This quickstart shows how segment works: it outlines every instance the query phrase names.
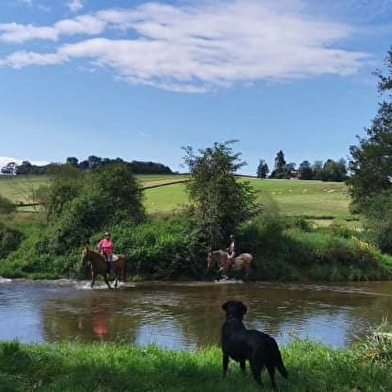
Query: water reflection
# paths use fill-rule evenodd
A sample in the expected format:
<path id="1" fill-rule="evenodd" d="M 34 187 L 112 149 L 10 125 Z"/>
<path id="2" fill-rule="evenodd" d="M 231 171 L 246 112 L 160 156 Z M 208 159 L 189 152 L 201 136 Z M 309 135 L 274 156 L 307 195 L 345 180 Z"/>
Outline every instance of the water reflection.
<path id="1" fill-rule="evenodd" d="M 354 339 L 367 333 L 369 328 L 378 324 L 387 316 L 392 304 L 392 282 L 342 285 L 239 284 L 187 283 L 164 284 L 152 283 L 127 284 L 115 292 L 104 289 L 89 290 L 87 282 L 60 281 L 56 282 L 30 282 L 22 281 L 0 282 L 0 339 L 18 338 L 26 342 L 34 341 L 51 342 L 76 340 L 85 342 L 100 341 L 120 341 L 138 345 L 153 343 L 168 348 L 189 350 L 218 343 L 220 327 L 225 317 L 220 304 L 231 298 L 240 299 L 248 305 L 248 313 L 244 320 L 249 328 L 261 329 L 275 336 L 280 343 L 285 343 L 294 335 L 316 339 L 335 346 L 349 345 Z"/>

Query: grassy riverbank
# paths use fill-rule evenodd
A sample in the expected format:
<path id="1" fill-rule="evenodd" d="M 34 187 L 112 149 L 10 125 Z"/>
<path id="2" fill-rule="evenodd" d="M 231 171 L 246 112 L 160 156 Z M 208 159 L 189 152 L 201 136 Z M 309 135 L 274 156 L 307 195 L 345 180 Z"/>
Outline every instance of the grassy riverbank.
<path id="1" fill-rule="evenodd" d="M 13 342 L 0 342 L 0 387 L 1 391 L 79 391 L 160 391 L 171 392 L 190 391 L 217 392 L 258 391 L 248 369 L 247 375 L 243 376 L 240 372 L 238 364 L 231 361 L 227 378 L 223 379 L 221 372 L 221 350 L 215 347 L 191 353 L 187 352 L 166 350 L 155 347 L 138 348 L 127 345 L 105 344 L 83 345 L 78 344 L 40 345 L 26 345 Z M 289 374 L 288 382 L 277 373 L 277 382 L 282 391 L 316 391 L 321 392 L 342 391 L 392 391 L 392 367 L 390 362 L 373 362 L 361 348 L 334 349 L 317 343 L 295 339 L 286 347 L 282 347 L 282 355 Z M 264 369 L 262 379 L 268 391 L 270 386 L 269 377 Z"/>
<path id="2" fill-rule="evenodd" d="M 392 256 L 381 254 L 379 250 L 361 239 L 361 233 L 343 225 L 333 225 L 327 228 L 315 228 L 302 218 L 291 219 L 265 213 L 242 227 L 237 237 L 238 250 L 254 254 L 253 268 L 247 278 L 241 272 L 232 277 L 242 279 L 273 281 L 348 281 L 387 280 L 392 278 Z M 164 218 L 154 219 L 138 225 L 122 223 L 110 228 L 118 252 L 127 255 L 128 263 L 127 269 L 128 279 L 171 279 L 213 280 L 218 277 L 217 269 L 206 270 L 206 249 L 200 248 L 197 255 L 191 254 L 189 247 L 190 222 L 183 216 L 171 216 Z M 54 279 L 63 277 L 84 279 L 87 275 L 80 262 L 80 248 L 63 245 L 62 231 L 36 224 L 30 224 L 15 233 L 5 226 L 0 226 L 0 238 L 10 239 L 2 245 L 3 257 L 0 261 L 0 276 L 12 278 Z M 87 244 L 93 248 L 98 240 L 100 232 L 88 239 Z M 15 243 L 16 233 L 20 233 L 21 239 Z"/>
<path id="3" fill-rule="evenodd" d="M 166 184 L 186 180 L 187 176 L 139 176 L 138 180 L 146 187 L 144 203 L 150 213 L 142 223 L 126 219 L 101 226 L 97 214 L 100 210 L 88 209 L 90 198 L 80 200 L 74 206 L 74 212 L 48 225 L 43 212 L 14 212 L 0 215 L 0 276 L 12 278 L 86 278 L 86 272 L 80 264 L 81 246 L 87 245 L 94 248 L 104 230 L 111 231 L 115 244 L 115 252 L 125 254 L 129 261 L 127 271 L 130 279 L 182 279 L 211 280 L 217 278 L 217 268 L 207 272 L 206 263 L 207 247 L 194 243 L 191 234 L 194 226 L 185 213 L 173 210 L 187 202 L 184 184 Z M 249 178 L 263 206 L 263 212 L 237 229 L 237 252 L 249 252 L 254 256 L 253 269 L 247 279 L 274 281 L 355 281 L 392 279 L 392 256 L 381 254 L 378 249 L 367 242 L 367 238 L 349 213 L 347 189 L 344 183 L 323 183 L 319 181 L 279 180 L 264 180 Z M 42 184 L 44 177 L 0 178 L 0 192 L 11 197 L 16 201 L 16 194 L 28 194 L 28 190 Z M 329 226 L 318 224 L 329 219 Z M 244 279 L 243 274 L 237 274 L 237 278 Z"/>

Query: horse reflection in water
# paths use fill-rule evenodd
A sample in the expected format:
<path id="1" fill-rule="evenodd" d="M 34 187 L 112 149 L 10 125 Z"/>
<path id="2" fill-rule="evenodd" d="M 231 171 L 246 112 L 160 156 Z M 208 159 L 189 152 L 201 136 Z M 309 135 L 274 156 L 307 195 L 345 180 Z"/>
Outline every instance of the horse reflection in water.
<path id="1" fill-rule="evenodd" d="M 105 256 L 101 254 L 91 250 L 86 246 L 82 251 L 82 266 L 90 266 L 91 272 L 91 287 L 93 287 L 96 279 L 97 275 L 102 275 L 109 289 L 112 288 L 109 283 L 107 275 L 108 275 L 108 264 Z M 115 280 L 114 287 L 116 288 L 118 284 L 118 281 L 125 281 L 125 275 L 126 259 L 124 255 L 116 255 L 117 258 L 114 262 L 114 272 Z"/>
<path id="2" fill-rule="evenodd" d="M 215 264 L 219 266 L 219 271 L 222 273 L 222 277 L 227 277 L 229 272 L 234 271 L 239 271 L 244 270 L 247 277 L 249 274 L 253 257 L 250 253 L 240 253 L 237 257 L 231 258 L 227 252 L 221 250 L 217 250 L 209 253 L 207 259 L 207 264 L 208 268 L 212 268 Z"/>

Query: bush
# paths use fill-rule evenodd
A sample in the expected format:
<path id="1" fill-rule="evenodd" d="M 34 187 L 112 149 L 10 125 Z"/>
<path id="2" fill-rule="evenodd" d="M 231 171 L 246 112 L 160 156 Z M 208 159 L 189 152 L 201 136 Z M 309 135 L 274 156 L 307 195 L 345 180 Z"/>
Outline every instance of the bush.
<path id="1" fill-rule="evenodd" d="M 132 222 L 125 222 L 111 227 L 111 234 L 114 241 L 115 253 L 122 253 L 126 255 L 129 261 L 130 268 L 128 272 L 148 277 L 159 278 L 172 278 L 186 276 L 200 277 L 200 263 L 191 256 L 190 245 L 188 238 L 189 230 L 189 221 L 182 217 L 172 217 L 170 218 L 148 222 L 136 225 Z M 100 237 L 94 235 L 91 239 L 95 245 Z"/>
<path id="2" fill-rule="evenodd" d="M 14 204 L 8 199 L 0 195 L 0 213 L 8 214 L 16 210 L 16 205 Z"/>
<path id="3" fill-rule="evenodd" d="M 17 249 L 21 241 L 23 236 L 21 232 L 15 229 L 10 228 L 6 226 L 0 222 L 0 259 L 4 258 L 13 251 Z"/>

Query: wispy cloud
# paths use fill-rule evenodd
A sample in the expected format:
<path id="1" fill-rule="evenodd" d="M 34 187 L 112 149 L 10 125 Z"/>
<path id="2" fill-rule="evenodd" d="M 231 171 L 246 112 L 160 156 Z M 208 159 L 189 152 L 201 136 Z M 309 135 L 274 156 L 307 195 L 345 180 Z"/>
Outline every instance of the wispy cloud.
<path id="1" fill-rule="evenodd" d="M 17 0 L 18 3 L 30 6 L 34 5 L 33 4 L 33 0 Z"/>
<path id="2" fill-rule="evenodd" d="M 106 22 L 100 19 L 90 15 L 81 15 L 71 19 L 64 19 L 57 22 L 51 26 L 37 26 L 30 24 L 6 23 L 0 24 L 0 40 L 9 43 L 22 43 L 33 40 L 46 40 L 57 41 L 61 35 L 74 35 L 78 34 L 91 35 L 95 35 L 104 31 L 106 27 Z"/>
<path id="3" fill-rule="evenodd" d="M 349 25 L 327 21 L 322 17 L 307 14 L 301 2 L 294 2 L 262 0 L 211 1 L 197 6 L 178 6 L 156 3 L 146 3 L 138 7 L 126 9 L 108 9 L 59 21 L 49 26 L 22 25 L 14 23 L 0 24 L 0 40 L 11 43 L 25 43 L 31 40 L 41 40 L 62 41 L 53 52 L 38 52 L 25 49 L 11 54 L 0 60 L 0 64 L 18 69 L 31 65 L 45 65 L 60 64 L 76 59 L 114 70 L 116 77 L 133 84 L 143 84 L 173 91 L 192 92 L 205 92 L 239 83 L 250 83 L 258 81 L 289 80 L 323 74 L 349 75 L 357 73 L 369 56 L 365 53 L 340 48 L 340 43 L 354 34 L 355 30 Z M 68 43 L 66 38 L 75 34 L 95 36 Z M 112 34 L 117 31 L 133 34 L 131 38 L 114 39 Z M 111 39 L 104 33 L 111 31 Z"/>
<path id="4" fill-rule="evenodd" d="M 82 2 L 82 0 L 71 0 L 68 4 L 68 8 L 69 8 L 71 12 L 75 12 L 75 13 L 79 11 L 84 8 L 84 6 Z"/>
<path id="5" fill-rule="evenodd" d="M 150 138 L 151 136 L 151 134 L 140 131 L 139 130 L 138 135 L 139 137 L 144 138 Z"/>

